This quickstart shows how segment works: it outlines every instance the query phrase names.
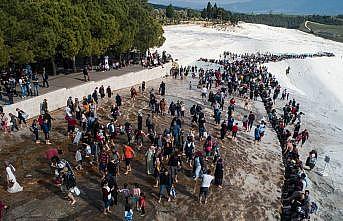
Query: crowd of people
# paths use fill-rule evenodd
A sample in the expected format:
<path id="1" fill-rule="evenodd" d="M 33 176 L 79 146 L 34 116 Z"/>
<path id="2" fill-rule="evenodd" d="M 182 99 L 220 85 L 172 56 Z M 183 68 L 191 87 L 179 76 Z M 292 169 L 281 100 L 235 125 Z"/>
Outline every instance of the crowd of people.
<path id="1" fill-rule="evenodd" d="M 29 97 L 40 96 L 40 89 L 43 87 L 49 88 L 49 73 L 45 69 L 45 67 L 39 69 L 35 68 L 33 69 L 31 65 L 25 65 L 24 67 L 17 69 L 10 68 L 1 72 L 0 79 L 0 101 L 3 101 L 9 105 L 14 103 L 14 98 L 19 97 L 22 99 Z M 121 69 L 134 64 L 141 64 L 145 68 L 149 68 L 159 66 L 171 60 L 171 56 L 164 51 L 161 54 L 156 51 L 152 53 L 149 53 L 143 56 L 133 55 L 123 57 L 120 59 L 116 59 L 105 56 L 95 68 L 96 71 L 108 71 Z M 85 65 L 82 71 L 85 81 L 90 81 L 89 72 L 93 70 L 92 65 Z"/>
<path id="2" fill-rule="evenodd" d="M 312 170 L 315 167 L 317 159 L 317 150 L 310 151 L 305 163 L 300 160 L 299 150 L 306 142 L 309 138 L 309 132 L 305 127 L 301 131 L 302 123 L 302 118 L 305 114 L 300 111 L 300 104 L 294 99 L 288 100 L 289 94 L 285 88 L 281 93 L 281 86 L 273 75 L 269 73 L 266 67 L 259 65 L 268 62 L 274 62 L 289 59 L 324 56 L 333 56 L 332 54 L 322 53 L 311 55 L 284 55 L 262 54 L 250 55 L 248 54 L 242 55 L 226 52 L 223 60 L 211 60 L 211 62 L 223 65 L 226 70 L 243 73 L 237 87 L 247 86 L 239 90 L 248 93 L 245 88 L 249 88 L 250 94 L 250 99 L 261 97 L 268 115 L 268 120 L 276 132 L 281 146 L 283 157 L 283 163 L 285 167 L 285 179 L 282 191 L 282 201 L 283 207 L 282 216 L 282 220 L 302 220 L 309 219 L 311 214 L 317 212 L 318 206 L 310 196 L 308 181 L 306 171 Z M 277 114 L 276 101 L 278 98 L 285 103 L 282 109 L 283 113 Z M 255 139 L 261 136 L 257 130 L 255 133 Z"/>
<path id="3" fill-rule="evenodd" d="M 74 148 L 75 162 L 70 162 L 63 158 L 61 151 L 55 148 L 49 149 L 46 154 L 51 166 L 54 183 L 68 196 L 71 205 L 75 205 L 80 191 L 77 184 L 76 171 L 97 167 L 99 171 L 104 214 L 110 214 L 112 207 L 121 202 L 124 206 L 124 220 L 133 220 L 135 210 L 142 216 L 146 215 L 148 195 L 138 183 L 130 183 L 126 177 L 136 169 L 133 165 L 139 155 L 144 155 L 147 175 L 154 178 L 153 187 L 159 188 L 158 202 L 174 200 L 177 196 L 177 185 L 180 181 L 180 173 L 186 168 L 191 170 L 195 193 L 198 186 L 197 197 L 200 203 L 207 203 L 212 183 L 219 189 L 224 185 L 225 165 L 224 158 L 221 154 L 222 140 L 229 139 L 233 142 L 239 142 L 239 133 L 247 133 L 254 137 L 255 145 L 261 143 L 266 134 L 267 120 L 277 133 L 282 149 L 285 168 L 285 183 L 282 196 L 283 206 L 282 216 L 284 220 L 300 220 L 307 219 L 311 213 L 316 212 L 316 204 L 311 200 L 306 183 L 306 169 L 313 169 L 317 155 L 316 150 L 311 151 L 305 166 L 300 160 L 298 150 L 305 144 L 309 136 L 307 129 L 300 130 L 303 113 L 295 99 L 287 101 L 289 94 L 284 89 L 280 99 L 281 87 L 278 82 L 261 63 L 268 61 L 280 61 L 291 56 L 266 54 L 238 55 L 226 52 L 223 59 L 214 61 L 206 59 L 201 60 L 220 64 L 221 68 L 217 70 L 206 70 L 194 66 L 175 68 L 170 72 L 173 77 L 183 79 L 189 75 L 199 79 L 197 88 L 201 102 L 195 104 L 188 110 L 182 100 L 171 100 L 169 104 L 165 96 L 167 92 L 167 84 L 162 81 L 159 88 L 147 90 L 146 82 L 142 82 L 138 90 L 134 86 L 130 90 L 130 102 L 124 102 L 124 98 L 118 92 L 115 96 L 109 87 L 96 88 L 92 94 L 80 99 L 71 97 L 67 100 L 65 111 L 66 129 Z M 47 99 L 41 106 L 41 115 L 32 121 L 31 130 L 36 143 L 40 142 L 40 131 L 44 132 L 44 140 L 47 145 L 51 144 L 49 136 L 51 131 L 53 118 L 49 113 Z M 124 105 L 132 105 L 136 100 L 136 96 L 147 95 L 149 112 L 137 111 L 136 122 L 130 121 L 121 110 Z M 110 118 L 106 123 L 99 119 L 98 108 L 102 99 L 114 99 L 114 104 L 107 113 Z M 263 100 L 268 115 L 267 119 L 258 119 L 250 107 L 253 101 L 259 99 Z M 156 128 L 155 116 L 161 116 L 171 123 L 159 133 Z M 278 100 L 286 103 L 282 114 L 278 115 L 275 106 Z M 243 100 L 243 116 L 238 114 L 236 99 Z M 27 116 L 24 111 L 17 109 L 20 122 L 26 123 Z M 14 176 L 14 167 L 7 162 L 9 176 L 13 173 L 12 180 L 16 183 Z M 205 115 L 204 106 L 212 108 L 213 116 Z M 206 125 L 211 121 L 218 125 L 217 132 Z M 186 121 L 190 121 L 191 128 L 186 130 Z M 125 184 L 119 187 L 118 180 Z M 289 128 L 294 126 L 293 135 Z M 17 190 L 22 191 L 18 183 Z M 190 84 L 189 90 L 194 90 Z"/>
<path id="4" fill-rule="evenodd" d="M 28 65 L 23 68 L 15 72 L 10 69 L 7 71 L 1 73 L 0 97 L 0 101 L 6 100 L 4 98 L 5 95 L 9 98 L 6 101 L 7 104 L 14 104 L 13 98 L 16 97 L 26 98 L 27 97 L 39 96 L 40 92 L 40 87 L 49 87 L 49 76 L 43 67 L 40 71 L 33 71 L 30 65 Z M 17 86 L 19 87 L 19 91 L 17 90 Z M 40 74 L 41 78 L 38 78 Z M 40 83 L 40 79 L 42 80 Z"/>

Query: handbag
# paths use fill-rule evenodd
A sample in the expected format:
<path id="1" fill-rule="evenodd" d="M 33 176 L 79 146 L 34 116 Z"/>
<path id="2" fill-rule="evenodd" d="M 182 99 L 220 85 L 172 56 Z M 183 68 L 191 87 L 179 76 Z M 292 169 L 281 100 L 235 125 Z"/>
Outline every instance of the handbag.
<path id="1" fill-rule="evenodd" d="M 74 188 L 74 192 L 78 197 L 80 195 L 80 191 L 78 187 L 76 185 Z"/>

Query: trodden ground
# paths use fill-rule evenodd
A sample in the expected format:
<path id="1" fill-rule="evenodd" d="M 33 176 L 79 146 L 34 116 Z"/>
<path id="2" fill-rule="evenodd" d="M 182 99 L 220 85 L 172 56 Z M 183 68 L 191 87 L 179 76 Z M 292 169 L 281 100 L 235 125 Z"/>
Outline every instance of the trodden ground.
<path id="1" fill-rule="evenodd" d="M 261 144 L 253 145 L 253 133 L 238 132 L 238 143 L 226 138 L 223 143 L 219 139 L 219 131 L 220 127 L 215 125 L 209 105 L 202 102 L 200 96 L 200 92 L 196 87 L 196 79 L 192 90 L 187 89 L 189 80 L 176 80 L 169 78 L 165 78 L 168 104 L 172 101 L 183 100 L 187 107 L 186 116 L 183 120 L 184 130 L 188 133 L 190 126 L 190 117 L 189 110 L 190 106 L 196 103 L 204 104 L 208 130 L 221 144 L 221 154 L 225 164 L 224 183 L 223 189 L 211 187 L 208 205 L 201 205 L 197 202 L 198 188 L 194 191 L 194 182 L 191 177 L 192 169 L 184 164 L 176 189 L 177 193 L 176 201 L 158 203 L 158 188 L 154 188 L 154 178 L 145 174 L 144 150 L 140 151 L 138 155 L 133 162 L 133 173 L 123 176 L 124 164 L 121 165 L 121 174 L 118 178 L 118 184 L 120 188 L 125 183 L 138 183 L 147 196 L 147 215 L 139 218 L 138 213 L 134 213 L 134 220 L 279 220 L 281 188 L 283 180 L 281 153 L 277 140 L 271 129 L 267 128 L 265 140 Z M 76 172 L 78 186 L 82 192 L 75 206 L 71 207 L 58 187 L 54 186 L 51 179 L 50 169 L 44 155 L 45 150 L 51 147 L 61 147 L 64 151 L 63 157 L 75 165 L 74 156 L 75 148 L 67 137 L 66 124 L 64 117 L 64 110 L 60 110 L 53 113 L 54 118 L 51 139 L 53 144 L 49 146 L 42 144 L 33 144 L 31 133 L 27 127 L 11 136 L 0 134 L 0 161 L 9 160 L 13 163 L 17 170 L 17 179 L 24 188 L 23 192 L 12 195 L 6 192 L 5 187 L 0 190 L 0 198 L 11 207 L 5 215 L 5 220 L 122 220 L 124 212 L 124 198 L 119 194 L 119 205 L 112 209 L 112 214 L 106 216 L 102 214 L 103 205 L 101 192 L 100 179 L 96 166 L 92 168 L 88 166 L 81 172 Z M 135 128 L 137 124 L 137 110 L 142 110 L 144 119 L 149 112 L 148 107 L 148 93 L 139 96 L 134 103 L 129 100 L 129 88 L 118 91 L 124 98 L 124 104 L 121 110 L 123 114 L 118 120 L 122 124 L 129 120 Z M 115 102 L 106 98 L 100 102 L 98 113 L 101 123 L 108 123 L 110 106 Z M 158 134 L 169 126 L 172 119 L 169 115 L 165 117 L 155 115 L 154 120 Z M 264 114 L 262 103 L 257 102 L 251 106 L 260 121 Z M 249 111 L 241 109 L 243 101 L 236 97 L 238 105 L 235 116 L 241 115 Z M 147 92 L 152 87 L 157 89 L 161 79 L 147 82 Z M 196 136 L 196 148 L 202 150 L 202 144 Z M 122 136 L 115 143 L 126 143 L 126 137 Z M 5 183 L 5 177 L 1 177 L 1 182 Z M 146 147 L 150 144 L 146 141 L 144 146 Z"/>

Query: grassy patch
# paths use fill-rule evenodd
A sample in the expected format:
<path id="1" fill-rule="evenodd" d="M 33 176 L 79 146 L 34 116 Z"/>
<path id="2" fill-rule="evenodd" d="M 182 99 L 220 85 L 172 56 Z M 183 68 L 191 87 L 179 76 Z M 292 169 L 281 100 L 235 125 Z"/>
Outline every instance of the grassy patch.
<path id="1" fill-rule="evenodd" d="M 307 26 L 308 28 L 305 27 L 305 23 L 301 25 L 300 30 L 305 32 L 312 33 L 318 36 L 336 41 L 341 42 L 343 42 L 343 25 L 329 25 L 312 22 L 308 21 L 310 22 L 307 22 Z M 307 29 L 309 28 L 310 30 Z"/>

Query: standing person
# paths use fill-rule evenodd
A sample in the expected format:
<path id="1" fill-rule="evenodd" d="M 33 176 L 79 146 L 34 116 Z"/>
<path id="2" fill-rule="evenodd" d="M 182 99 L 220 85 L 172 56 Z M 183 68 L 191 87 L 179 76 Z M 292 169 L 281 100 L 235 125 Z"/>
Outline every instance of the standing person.
<path id="1" fill-rule="evenodd" d="M 25 84 L 26 84 L 25 80 L 22 76 L 18 81 L 21 91 L 21 98 L 25 98 L 26 97 L 26 93 L 27 93 Z"/>
<path id="2" fill-rule="evenodd" d="M 125 162 L 126 166 L 126 172 L 123 174 L 127 175 L 132 169 L 131 166 L 131 162 L 134 157 L 135 153 L 131 146 L 125 145 L 123 149 Z"/>
<path id="3" fill-rule="evenodd" d="M 45 136 L 45 143 L 47 144 L 51 144 L 50 141 L 50 136 L 49 138 L 50 131 L 50 127 L 48 121 L 48 119 L 45 119 L 42 125 L 42 130 Z"/>
<path id="4" fill-rule="evenodd" d="M 169 165 L 170 171 L 170 175 L 173 181 L 173 182 L 178 183 L 178 171 L 180 167 L 181 169 L 181 161 L 180 156 L 178 151 L 175 151 L 171 156 L 168 163 Z"/>
<path id="5" fill-rule="evenodd" d="M 220 139 L 223 140 L 224 139 L 227 132 L 227 125 L 225 121 L 223 121 L 221 125 L 220 134 L 221 134 L 220 137 L 221 135 Z"/>
<path id="6" fill-rule="evenodd" d="M 81 148 L 78 148 L 75 154 L 75 158 L 77 165 L 75 169 L 77 170 L 81 170 L 83 169 L 82 166 L 82 159 Z"/>
<path id="7" fill-rule="evenodd" d="M 9 113 L 10 121 L 11 130 L 9 131 L 14 131 L 14 129 L 17 131 L 19 131 L 19 129 L 17 125 L 17 117 L 11 113 Z"/>
<path id="8" fill-rule="evenodd" d="M 44 114 L 48 112 L 48 106 L 47 99 L 44 99 L 41 105 L 41 114 Z"/>
<path id="9" fill-rule="evenodd" d="M 160 178 L 160 185 L 159 196 L 159 200 L 158 202 L 160 203 L 162 199 L 162 197 L 164 193 L 165 190 L 166 192 L 168 197 L 168 201 L 169 203 L 171 199 L 170 198 L 169 190 L 172 183 L 171 177 L 170 176 L 168 172 L 168 170 L 165 170 L 161 173 Z"/>
<path id="10" fill-rule="evenodd" d="M 102 192 L 104 205 L 104 215 L 107 215 L 107 213 L 111 213 L 110 208 L 111 202 L 112 204 L 112 199 L 111 190 L 109 186 L 108 185 L 108 181 L 106 180 L 104 180 L 102 188 Z"/>
<path id="11" fill-rule="evenodd" d="M 204 164 L 203 160 L 202 151 L 201 153 L 200 151 L 196 153 L 194 158 L 193 169 L 193 177 L 195 181 L 200 177 L 201 177 L 202 173 L 202 171 L 204 168 Z"/>
<path id="12" fill-rule="evenodd" d="M 146 162 L 146 171 L 148 175 L 152 175 L 154 172 L 154 164 L 153 159 L 154 161 L 155 150 L 154 146 L 150 146 L 146 153 L 145 152 Z"/>
<path id="13" fill-rule="evenodd" d="M 155 185 L 153 187 L 157 188 L 159 185 L 159 181 L 161 173 L 161 163 L 160 158 L 156 157 L 155 159 L 154 166 L 154 171 Z"/>
<path id="14" fill-rule="evenodd" d="M 142 113 L 140 112 L 138 113 L 137 122 L 137 129 L 139 130 L 143 130 L 143 129 L 142 125 L 143 121 Z"/>
<path id="15" fill-rule="evenodd" d="M 45 67 L 43 67 L 42 73 L 43 83 L 43 87 L 45 87 L 49 88 L 49 82 L 48 81 L 49 77 L 45 69 Z"/>
<path id="16" fill-rule="evenodd" d="M 309 138 L 309 134 L 307 130 L 308 129 L 306 129 L 302 131 L 301 134 L 301 141 L 302 139 L 301 148 Z"/>
<path id="17" fill-rule="evenodd" d="M 106 91 L 108 98 L 111 98 L 112 96 L 112 91 L 110 86 L 108 86 L 106 90 Z"/>
<path id="18" fill-rule="evenodd" d="M 208 91 L 206 87 L 204 85 L 203 88 L 201 90 L 201 96 L 202 100 L 206 101 L 207 93 Z"/>
<path id="19" fill-rule="evenodd" d="M 36 73 L 32 76 L 33 90 L 34 88 L 33 93 L 34 96 L 39 96 L 39 82 L 37 74 Z"/>
<path id="20" fill-rule="evenodd" d="M 84 80 L 85 82 L 90 81 L 90 79 L 87 67 L 86 65 L 83 70 Z"/>
<path id="21" fill-rule="evenodd" d="M 7 182 L 8 189 L 7 187 L 7 192 L 11 193 L 15 193 L 20 192 L 23 190 L 23 187 L 19 185 L 19 184 L 16 179 L 15 175 L 15 171 L 16 171 L 14 167 L 8 162 L 10 161 L 4 161 L 5 168 L 6 172 Z"/>
<path id="22" fill-rule="evenodd" d="M 107 171 L 107 165 L 109 161 L 109 157 L 108 153 L 104 150 L 102 150 L 100 154 L 99 161 L 99 171 L 102 176 L 102 179 L 104 179 Z"/>
<path id="23" fill-rule="evenodd" d="M 260 141 L 261 141 L 265 134 L 265 130 L 266 128 L 265 123 L 262 119 L 260 126 L 259 131 L 260 129 Z"/>
<path id="24" fill-rule="evenodd" d="M 67 196 L 71 202 L 69 203 L 73 206 L 76 202 L 76 200 L 73 194 L 74 193 L 77 195 L 79 195 L 79 191 L 77 187 L 76 186 L 76 180 L 74 174 L 66 167 L 65 166 L 62 172 L 62 189 L 63 189 L 67 192 Z"/>
<path id="25" fill-rule="evenodd" d="M 103 85 L 101 85 L 101 87 L 99 89 L 100 98 L 103 99 L 105 96 L 105 90 Z"/>
<path id="26" fill-rule="evenodd" d="M 251 131 L 253 124 L 255 120 L 255 116 L 251 110 L 250 113 L 248 117 L 248 131 Z"/>
<path id="27" fill-rule="evenodd" d="M 142 93 L 144 93 L 146 86 L 145 80 L 144 82 L 143 80 L 141 87 Z"/>
<path id="28" fill-rule="evenodd" d="M 137 210 L 139 210 L 139 200 L 141 192 L 141 189 L 140 189 L 138 184 L 136 182 L 134 185 L 134 188 L 132 188 L 131 193 L 131 197 L 133 201 L 135 204 Z"/>
<path id="29" fill-rule="evenodd" d="M 6 206 L 1 200 L 0 203 L 0 220 L 2 221 L 3 219 L 4 214 L 4 210 L 7 210 L 8 208 L 7 204 Z"/>
<path id="30" fill-rule="evenodd" d="M 211 170 L 209 169 L 208 169 L 206 174 L 203 174 L 202 178 L 201 187 L 200 185 L 199 201 L 201 204 L 202 200 L 202 196 L 204 196 L 205 202 L 204 200 L 205 205 L 207 202 L 207 198 L 209 190 L 209 188 L 214 178 L 211 174 Z"/>
<path id="31" fill-rule="evenodd" d="M 249 120 L 247 115 L 244 115 L 243 120 L 242 118 L 243 127 L 245 132 L 248 131 L 248 124 Z"/>
<path id="32" fill-rule="evenodd" d="M 192 167 L 192 161 L 195 148 L 194 141 L 193 142 L 193 137 L 191 136 L 187 136 L 186 141 L 184 143 L 184 147 L 183 147 L 185 154 L 187 158 L 187 160 L 186 160 L 190 167 Z"/>
<path id="33" fill-rule="evenodd" d="M 136 97 L 137 96 L 137 92 L 135 88 L 133 87 L 132 86 L 130 90 L 131 98 L 134 102 Z"/>
<path id="34" fill-rule="evenodd" d="M 139 209 L 141 212 L 141 216 L 145 216 L 146 201 L 144 192 L 141 192 L 138 203 L 139 207 Z"/>
<path id="35" fill-rule="evenodd" d="M 128 184 L 126 183 L 124 183 L 123 188 L 117 191 L 121 193 L 122 193 L 125 199 L 125 203 L 128 204 L 129 202 L 130 193 L 130 189 L 128 188 Z"/>
<path id="36" fill-rule="evenodd" d="M 35 119 L 34 119 L 30 129 L 31 129 L 32 133 L 33 132 L 35 139 L 35 143 L 38 144 L 40 143 L 39 136 L 39 125 L 37 120 Z"/>
<path id="37" fill-rule="evenodd" d="M 254 144 L 258 143 L 260 140 L 260 125 L 257 125 L 254 132 L 254 138 L 255 136 Z"/>
<path id="38" fill-rule="evenodd" d="M 122 99 L 120 95 L 118 93 L 115 98 L 116 104 L 119 108 L 122 104 Z"/>
<path id="39" fill-rule="evenodd" d="M 215 183 L 214 184 L 218 186 L 220 188 L 222 188 L 223 177 L 224 173 L 224 169 L 223 162 L 222 158 L 219 158 L 216 163 L 215 171 L 214 175 L 215 179 Z"/>
<path id="40" fill-rule="evenodd" d="M 232 139 L 233 141 L 237 141 L 237 133 L 239 129 L 238 127 L 238 123 L 236 123 L 232 128 Z"/>
<path id="41" fill-rule="evenodd" d="M 124 219 L 126 221 L 132 221 L 133 219 L 133 210 L 131 208 L 130 204 L 128 203 L 125 204 Z"/>
<path id="42" fill-rule="evenodd" d="M 161 96 L 164 96 L 165 94 L 166 87 L 164 82 L 162 81 L 159 88 L 159 92 Z"/>

